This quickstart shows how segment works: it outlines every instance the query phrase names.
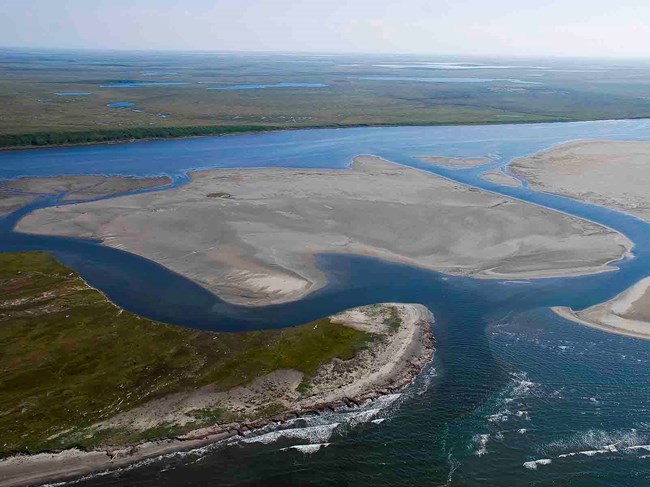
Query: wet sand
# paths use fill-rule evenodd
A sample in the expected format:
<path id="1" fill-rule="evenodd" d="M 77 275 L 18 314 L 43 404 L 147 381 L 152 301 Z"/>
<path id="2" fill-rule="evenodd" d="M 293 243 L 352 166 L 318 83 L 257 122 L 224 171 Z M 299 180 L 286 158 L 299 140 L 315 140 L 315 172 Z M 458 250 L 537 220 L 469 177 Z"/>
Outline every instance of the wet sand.
<path id="1" fill-rule="evenodd" d="M 94 176 L 67 176 L 40 178 L 22 178 L 14 180 L 0 182 L 0 216 L 7 214 L 35 200 L 39 197 L 47 195 L 54 195 L 64 193 L 63 201 L 85 201 L 132 191 L 167 185 L 171 183 L 171 179 L 167 177 L 139 178 L 118 176 Z"/>
<path id="2" fill-rule="evenodd" d="M 222 392 L 212 391 L 209 386 L 183 394 L 176 394 L 151 402 L 97 425 L 97 429 L 109 428 L 144 429 L 163 424 L 183 424 L 196 418 L 189 413 L 195 409 L 216 408 L 244 415 L 248 418 L 246 422 L 211 425 L 172 439 L 91 451 L 69 450 L 58 453 L 47 453 L 29 456 L 16 456 L 0 461 L 0 487 L 16 486 L 78 477 L 82 475 L 108 469 L 114 469 L 167 453 L 193 449 L 268 425 L 270 421 L 281 421 L 307 413 L 359 404 L 372 400 L 385 394 L 398 392 L 410 384 L 425 365 L 431 361 L 434 349 L 430 323 L 433 318 L 427 307 L 415 304 L 386 303 L 349 310 L 333 317 L 332 321 L 370 333 L 379 337 L 348 362 L 336 359 L 321 366 L 310 380 L 311 385 L 306 392 L 299 392 L 298 387 L 305 379 L 302 373 L 294 370 L 280 370 L 257 379 L 246 386 Z M 396 310 L 401 322 L 397 330 L 391 329 L 385 320 L 391 309 Z M 265 416 L 264 408 L 270 404 L 282 404 L 282 410 L 271 417 Z"/>
<path id="3" fill-rule="evenodd" d="M 639 282 L 611 300 L 610 300 L 578 312 L 566 307 L 558 307 L 552 308 L 555 312 L 566 319 L 612 333 L 650 340 L 650 276 Z"/>
<path id="4" fill-rule="evenodd" d="M 531 189 L 558 194 L 614 208 L 650 221 L 650 195 L 648 191 L 650 184 L 650 141 L 577 141 L 560 145 L 525 158 L 515 160 L 509 167 L 512 173 L 525 177 L 529 182 Z"/>
<path id="5" fill-rule="evenodd" d="M 350 170 L 292 169 L 219 169 L 192 173 L 190 184 L 166 191 L 119 197 L 108 200 L 39 210 L 18 222 L 17 231 L 44 234 L 100 238 L 104 244 L 141 255 L 191 279 L 228 301 L 252 306 L 291 301 L 325 285 L 327 280 L 315 264 L 315 254 L 332 252 L 365 255 L 452 274 L 491 278 L 523 278 L 574 275 L 612 270 L 608 263 L 623 256 L 632 246 L 626 238 L 610 229 L 556 212 L 462 186 L 429 173 L 387 162 L 372 156 L 357 157 Z"/>

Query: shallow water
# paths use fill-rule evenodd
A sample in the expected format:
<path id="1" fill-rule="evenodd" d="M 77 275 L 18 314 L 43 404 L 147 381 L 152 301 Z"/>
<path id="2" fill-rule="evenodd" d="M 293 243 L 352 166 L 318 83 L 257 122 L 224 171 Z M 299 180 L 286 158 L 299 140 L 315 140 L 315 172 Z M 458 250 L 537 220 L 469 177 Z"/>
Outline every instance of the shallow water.
<path id="1" fill-rule="evenodd" d="M 107 104 L 106 106 L 110 108 L 126 108 L 133 107 L 135 104 L 133 102 L 125 101 L 118 101 L 120 102 L 115 102 Z"/>
<path id="2" fill-rule="evenodd" d="M 433 365 L 411 390 L 382 412 L 345 411 L 333 418 L 318 418 L 294 425 L 306 429 L 227 446 L 217 446 L 189 455 L 176 455 L 132 469 L 81 481 L 90 485 L 248 485 L 262 482 L 359 485 L 577 485 L 592 486 L 641 485 L 650 483 L 650 459 L 644 445 L 650 445 L 650 342 L 612 335 L 567 322 L 549 312 L 548 305 L 588 306 L 609 298 L 650 273 L 650 225 L 611 210 L 521 188 L 504 187 L 479 179 L 480 172 L 502 166 L 515 157 L 535 152 L 560 142 L 579 138 L 650 139 L 649 120 L 566 124 L 471 127 L 427 127 L 318 130 L 242 136 L 0 153 L 0 177 L 102 173 L 143 175 L 170 174 L 176 185 L 185 183 L 189 168 L 275 166 L 345 168 L 355 155 L 369 153 L 434 172 L 457 181 L 557 209 L 610 226 L 626 234 L 635 244 L 635 258 L 622 261 L 618 272 L 572 278 L 523 281 L 495 281 L 453 277 L 366 258 L 338 255 L 320 255 L 318 263 L 330 277 L 331 285 L 299 302 L 255 310 L 225 304 L 198 286 L 145 259 L 79 239 L 26 236 L 11 232 L 11 226 L 28 208 L 0 222 L 0 250 L 35 248 L 50 249 L 121 306 L 154 318 L 206 329 L 253 329 L 299 323 L 352 306 L 381 301 L 421 302 L 433 310 L 438 348 Z M 471 157 L 488 155 L 494 159 L 483 167 L 457 170 L 434 168 L 415 158 L 420 155 Z M 56 197 L 33 206 L 54 204 Z"/>
<path id="3" fill-rule="evenodd" d="M 518 79 L 502 78 L 488 78 L 466 77 L 411 77 L 389 76 L 364 76 L 357 79 L 383 81 L 394 81 L 401 82 L 405 81 L 418 82 L 441 83 L 489 83 L 502 82 L 520 84 L 533 84 L 538 85 L 543 83 L 522 80 Z"/>
<path id="4" fill-rule="evenodd" d="M 329 85 L 321 83 L 300 83 L 282 82 L 284 83 L 264 84 L 245 84 L 225 86 L 216 86 L 207 88 L 207 90 L 243 90 L 266 89 L 293 88 L 325 88 Z"/>
<path id="5" fill-rule="evenodd" d="M 127 88 L 146 87 L 169 86 L 187 85 L 192 83 L 186 82 L 155 81 L 119 81 L 117 82 L 113 82 L 100 85 L 101 88 Z"/>

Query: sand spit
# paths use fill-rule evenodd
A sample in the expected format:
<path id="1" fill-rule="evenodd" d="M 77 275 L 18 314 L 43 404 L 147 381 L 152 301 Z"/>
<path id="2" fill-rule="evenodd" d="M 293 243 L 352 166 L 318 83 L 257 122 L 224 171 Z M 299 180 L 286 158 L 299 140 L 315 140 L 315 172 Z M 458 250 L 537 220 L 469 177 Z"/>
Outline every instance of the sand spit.
<path id="1" fill-rule="evenodd" d="M 428 309 L 421 305 L 388 303 L 363 307 L 344 312 L 330 318 L 344 326 L 350 326 L 378 336 L 367 348 L 348 361 L 336 360 L 322 365 L 313 377 L 307 378 L 295 370 L 276 371 L 254 381 L 249 385 L 222 392 L 212 391 L 210 387 L 153 401 L 95 426 L 99 430 L 112 427 L 142 429 L 161 424 L 185 424 L 191 417 L 190 411 L 216 409 L 244 417 L 246 420 L 207 426 L 176 438 L 124 447 L 107 448 L 95 451 L 66 450 L 62 452 L 13 457 L 0 461 L 0 487 L 17 486 L 78 477 L 89 473 L 122 467 L 150 458 L 177 451 L 194 449 L 218 441 L 305 415 L 319 414 L 324 411 L 353 407 L 386 395 L 398 392 L 410 385 L 423 367 L 432 360 L 434 345 L 430 324 L 433 318 Z M 390 325 L 387 318 L 395 314 L 399 317 L 399 326 Z M 277 411 L 268 414 L 268 405 L 276 405 Z M 309 385 L 304 388 L 298 387 L 305 382 Z"/>
<path id="2" fill-rule="evenodd" d="M 556 313 L 569 320 L 605 331 L 643 339 L 650 340 L 650 277 L 647 277 L 614 298 L 608 301 L 580 311 L 576 311 L 566 307 L 558 307 L 552 308 Z"/>
<path id="3" fill-rule="evenodd" d="M 460 158 L 436 156 L 421 156 L 417 158 L 429 164 L 441 166 L 451 169 L 459 169 L 472 167 L 482 165 L 492 161 L 488 158 L 483 157 L 471 158 Z"/>
<path id="4" fill-rule="evenodd" d="M 506 186 L 517 187 L 521 187 L 522 185 L 521 181 L 514 177 L 504 172 L 499 169 L 495 169 L 481 174 L 481 178 L 488 181 L 498 184 Z"/>
<path id="5" fill-rule="evenodd" d="M 86 201 L 101 197 L 105 197 L 132 191 L 166 185 L 171 183 L 171 179 L 167 177 L 140 178 L 119 176 L 60 176 L 58 177 L 30 178 L 22 178 L 8 181 L 0 182 L 0 216 L 7 214 L 35 200 L 40 196 L 66 193 L 62 201 Z"/>
<path id="6" fill-rule="evenodd" d="M 452 274 L 502 278 L 524 278 L 584 274 L 612 269 L 607 264 L 628 252 L 632 244 L 621 235 L 606 228 L 539 207 L 465 187 L 420 170 L 397 165 L 375 157 L 357 157 L 350 170 L 294 169 L 219 169 L 192 173 L 190 184 L 166 191 L 119 197 L 108 200 L 38 210 L 19 222 L 17 229 L 24 232 L 98 238 L 110 246 L 141 255 L 191 279 L 228 301 L 248 305 L 262 305 L 295 300 L 327 283 L 314 262 L 315 253 L 349 253 L 375 257 Z"/>
<path id="7" fill-rule="evenodd" d="M 650 141 L 577 141 L 560 145 L 525 158 L 517 159 L 510 166 L 511 173 L 527 178 L 532 189 L 554 193 L 614 208 L 650 221 L 650 197 L 648 190 L 650 183 Z"/>

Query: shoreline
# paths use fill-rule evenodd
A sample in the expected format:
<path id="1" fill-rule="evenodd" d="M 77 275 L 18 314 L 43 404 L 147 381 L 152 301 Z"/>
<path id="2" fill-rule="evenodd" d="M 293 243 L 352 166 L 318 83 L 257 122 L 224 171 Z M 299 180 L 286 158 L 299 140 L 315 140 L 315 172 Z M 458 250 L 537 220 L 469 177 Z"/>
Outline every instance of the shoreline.
<path id="1" fill-rule="evenodd" d="M 343 386 L 336 383 L 336 377 L 330 376 L 326 367 L 332 364 L 323 364 L 317 376 L 322 376 L 323 383 L 314 385 L 315 392 L 298 401 L 295 407 L 287 409 L 274 415 L 220 425 L 205 426 L 176 437 L 130 445 L 109 447 L 88 451 L 73 449 L 29 455 L 17 455 L 0 460 L 0 487 L 6 487 L 55 481 L 69 480 L 105 470 L 112 470 L 171 453 L 196 449 L 231 438 L 244 436 L 295 418 L 361 406 L 386 395 L 399 393 L 412 384 L 424 367 L 432 361 L 436 343 L 430 325 L 433 320 L 431 312 L 422 305 L 387 303 L 379 306 L 398 306 L 402 311 L 403 320 L 398 331 L 391 334 L 383 354 L 382 364 L 359 362 L 360 352 L 347 362 L 355 362 L 360 376 Z M 378 326 L 377 320 L 368 312 L 356 308 L 332 317 L 337 323 L 359 329 L 369 326 Z M 397 357 L 392 347 L 396 343 Z"/>

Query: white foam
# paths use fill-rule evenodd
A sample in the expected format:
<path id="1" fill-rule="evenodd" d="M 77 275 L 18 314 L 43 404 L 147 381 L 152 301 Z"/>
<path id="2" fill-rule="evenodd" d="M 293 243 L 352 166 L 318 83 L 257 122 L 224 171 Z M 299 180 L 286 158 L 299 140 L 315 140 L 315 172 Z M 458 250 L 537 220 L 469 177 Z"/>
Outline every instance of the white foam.
<path id="1" fill-rule="evenodd" d="M 523 434 L 527 433 L 528 430 L 524 428 L 520 429 L 518 431 L 519 434 Z"/>
<path id="2" fill-rule="evenodd" d="M 331 443 L 316 443 L 318 444 L 295 445 L 287 448 L 283 448 L 282 451 L 286 451 L 291 449 L 299 451 L 304 454 L 312 454 L 318 452 L 322 448 L 328 447 Z"/>
<path id="3" fill-rule="evenodd" d="M 540 459 L 538 460 L 526 462 L 523 465 L 524 467 L 533 470 L 537 470 L 538 466 L 543 465 L 548 465 L 552 463 L 552 459 Z"/>
<path id="4" fill-rule="evenodd" d="M 276 441 L 281 438 L 290 439 L 297 439 L 309 441 L 312 443 L 323 443 L 329 440 L 334 430 L 338 427 L 340 423 L 334 423 L 330 424 L 308 427 L 274 431 L 258 436 L 247 438 L 242 440 L 243 443 L 257 443 L 268 444 Z"/>
<path id="5" fill-rule="evenodd" d="M 352 425 L 358 424 L 359 423 L 363 423 L 371 421 L 377 414 L 381 412 L 381 408 L 375 408 L 349 414 L 349 420 Z"/>
<path id="6" fill-rule="evenodd" d="M 480 435 L 475 435 L 473 439 L 478 446 L 477 450 L 475 454 L 480 457 L 488 453 L 487 448 L 487 444 L 489 440 L 490 436 L 489 434 L 482 434 Z"/>
<path id="7" fill-rule="evenodd" d="M 386 418 L 380 418 L 378 419 L 373 419 L 371 422 L 375 424 L 380 424 L 386 420 Z"/>

